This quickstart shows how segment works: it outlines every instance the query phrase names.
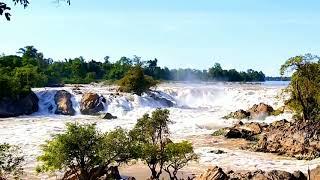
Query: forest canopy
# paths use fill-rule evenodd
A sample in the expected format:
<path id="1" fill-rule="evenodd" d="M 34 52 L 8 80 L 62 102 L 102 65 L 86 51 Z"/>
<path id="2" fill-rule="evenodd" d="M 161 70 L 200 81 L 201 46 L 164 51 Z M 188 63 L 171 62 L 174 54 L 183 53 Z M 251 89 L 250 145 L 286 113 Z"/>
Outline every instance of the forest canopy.
<path id="1" fill-rule="evenodd" d="M 160 67 L 158 64 L 158 59 L 144 60 L 137 56 L 133 56 L 132 58 L 122 57 L 118 60 L 114 62 L 110 62 L 110 57 L 106 56 L 103 60 L 85 60 L 82 56 L 56 61 L 50 58 L 47 58 L 33 46 L 27 46 L 18 50 L 19 55 L 0 55 L 0 85 L 3 91 L 0 94 L 0 98 L 5 97 L 15 97 L 29 93 L 32 87 L 37 87 L 50 86 L 60 84 L 82 84 L 107 80 L 114 82 L 121 79 L 131 70 L 135 67 L 139 66 L 147 77 L 151 77 L 156 80 L 173 81 L 224 81 L 241 82 L 264 81 L 265 77 L 263 72 L 250 69 L 245 72 L 233 69 L 227 70 L 222 68 L 220 64 L 216 63 L 212 67 L 207 70 L 187 69 L 170 69 L 166 67 Z"/>

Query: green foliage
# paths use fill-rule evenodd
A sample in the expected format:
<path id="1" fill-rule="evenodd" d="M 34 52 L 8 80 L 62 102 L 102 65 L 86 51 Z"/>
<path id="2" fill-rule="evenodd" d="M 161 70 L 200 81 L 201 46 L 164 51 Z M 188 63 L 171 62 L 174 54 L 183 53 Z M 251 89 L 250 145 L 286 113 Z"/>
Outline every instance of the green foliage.
<path id="1" fill-rule="evenodd" d="M 127 74 L 118 82 L 119 88 L 120 91 L 125 92 L 136 93 L 134 94 L 140 95 L 144 92 L 148 90 L 149 90 L 149 88 L 156 85 L 157 83 L 152 77 L 146 76 L 144 74 L 143 69 L 139 66 L 135 66 L 127 72 Z"/>
<path id="2" fill-rule="evenodd" d="M 17 52 L 22 57 L 16 55 L 0 56 L 0 75 L 1 87 L 7 91 L 0 93 L 0 99 L 6 97 L 21 97 L 29 93 L 32 87 L 48 86 L 67 83 L 70 84 L 79 84 L 104 81 L 115 82 L 119 81 L 121 91 L 128 92 L 132 92 L 139 95 L 153 86 L 159 83 L 159 80 L 188 81 L 202 80 L 205 81 L 212 80 L 235 81 L 264 81 L 264 73 L 255 71 L 250 69 L 246 72 L 239 72 L 234 69 L 228 70 L 223 70 L 220 64 L 216 63 L 209 71 L 205 70 L 187 69 L 174 69 L 170 70 L 166 67 L 162 68 L 158 66 L 158 59 L 143 61 L 141 57 L 135 56 L 132 58 L 122 57 L 117 61 L 113 63 L 110 62 L 110 57 L 106 56 L 103 62 L 92 60 L 87 62 L 82 56 L 71 59 L 66 59 L 62 61 L 55 61 L 46 57 L 33 46 L 26 46 Z"/>
<path id="3" fill-rule="evenodd" d="M 265 77 L 264 73 L 260 71 L 260 72 L 252 70 L 253 69 L 248 69 L 247 72 L 238 72 L 237 70 L 233 69 L 227 70 L 223 70 L 220 64 L 219 63 L 215 63 L 215 65 L 211 68 L 209 68 L 208 77 L 208 78 L 212 80 L 216 80 L 221 81 L 221 80 L 225 81 L 238 82 L 242 81 L 246 82 L 257 81 L 265 81 Z"/>
<path id="4" fill-rule="evenodd" d="M 179 143 L 170 143 L 166 145 L 165 149 L 166 161 L 164 165 L 165 166 L 164 170 L 169 174 L 171 180 L 178 180 L 177 174 L 179 170 L 186 166 L 190 161 L 194 161 L 198 159 L 198 156 L 195 154 L 191 143 L 187 141 L 183 141 Z"/>
<path id="5" fill-rule="evenodd" d="M 320 90 L 319 92 L 320 86 L 320 62 L 319 57 L 308 54 L 304 56 L 296 56 L 289 59 L 281 66 L 280 73 L 283 75 L 287 70 L 294 71 L 291 78 L 291 82 L 288 90 L 291 94 L 290 99 L 285 103 L 296 112 L 296 117 L 302 118 L 306 120 L 320 120 Z"/>
<path id="6" fill-rule="evenodd" d="M 142 118 L 138 119 L 138 121 L 134 128 L 129 132 L 130 136 L 133 141 L 132 155 L 137 159 L 141 160 L 148 165 L 151 172 L 151 179 L 159 179 L 161 174 L 163 170 L 167 171 L 172 178 L 176 178 L 177 172 L 182 168 L 187 165 L 188 162 L 196 159 L 196 156 L 193 151 L 192 145 L 188 142 L 174 143 L 168 138 L 169 134 L 168 124 L 172 122 L 169 119 L 169 111 L 165 109 L 158 109 L 153 111 L 151 117 L 149 114 L 145 114 Z"/>
<path id="7" fill-rule="evenodd" d="M 224 136 L 226 133 L 226 129 L 222 128 L 220 129 L 219 129 L 213 132 L 212 136 Z"/>
<path id="8" fill-rule="evenodd" d="M 59 170 L 65 170 L 65 178 L 75 175 L 81 180 L 92 179 L 97 179 L 102 176 L 107 175 L 111 165 L 119 165 L 122 163 L 127 162 L 130 158 L 129 147 L 130 149 L 130 143 L 127 134 L 124 130 L 119 128 L 111 132 L 102 134 L 96 129 L 95 125 L 80 125 L 76 123 L 68 123 L 66 133 L 56 135 L 53 139 L 49 141 L 42 147 L 43 154 L 37 158 L 43 163 L 37 168 L 37 172 L 43 172 Z"/>
<path id="9" fill-rule="evenodd" d="M 12 177 L 17 178 L 23 173 L 23 169 L 21 165 L 21 164 L 24 160 L 20 148 L 16 146 L 12 146 L 8 144 L 4 143 L 5 144 L 0 144 L 0 179 L 9 179 L 9 177 Z"/>

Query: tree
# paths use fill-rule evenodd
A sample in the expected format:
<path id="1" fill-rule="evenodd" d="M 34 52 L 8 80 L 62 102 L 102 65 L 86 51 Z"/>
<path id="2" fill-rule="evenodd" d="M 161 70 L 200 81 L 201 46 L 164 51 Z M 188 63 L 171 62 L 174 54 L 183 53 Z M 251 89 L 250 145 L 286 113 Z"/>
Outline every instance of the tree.
<path id="1" fill-rule="evenodd" d="M 316 120 L 314 119 L 320 120 L 320 91 L 319 93 L 320 85 L 320 58 L 311 54 L 307 54 L 303 56 L 297 56 L 290 58 L 281 66 L 280 73 L 282 76 L 287 70 L 294 71 L 292 75 L 290 85 L 288 89 L 291 94 L 290 99 L 285 103 L 294 110 L 295 110 L 298 116 L 302 115 L 301 117 L 305 120 Z"/>
<path id="2" fill-rule="evenodd" d="M 131 68 L 121 80 L 119 80 L 118 85 L 120 86 L 119 89 L 120 91 L 125 92 L 134 93 L 138 95 L 140 95 L 144 92 L 148 90 L 150 89 L 148 88 L 155 86 L 158 82 L 154 80 L 153 79 L 153 78 L 149 76 L 145 76 L 143 70 L 140 66 L 136 66 L 132 68 Z"/>
<path id="3" fill-rule="evenodd" d="M 163 170 L 169 173 L 169 175 L 172 180 L 177 179 L 177 172 L 182 168 L 186 166 L 189 161 L 196 160 L 197 156 L 194 154 L 193 149 L 191 143 L 184 141 L 180 143 L 173 143 L 169 138 L 169 129 L 168 125 L 172 122 L 169 118 L 169 110 L 165 109 L 158 109 L 153 111 L 151 116 L 148 114 L 143 115 L 138 121 L 134 128 L 129 132 L 133 145 L 132 156 L 137 159 L 141 159 L 145 164 L 147 164 L 151 172 L 151 179 L 160 179 L 160 174 L 161 176 Z"/>
<path id="4" fill-rule="evenodd" d="M 19 147 L 10 145 L 6 143 L 2 144 L 0 144 L 0 179 L 2 180 L 9 179 L 9 177 L 12 177 L 17 178 L 22 174 L 23 170 L 21 163 L 24 161 L 24 157 L 22 155 L 21 151 Z"/>
<path id="5" fill-rule="evenodd" d="M 43 154 L 37 158 L 43 163 L 37 168 L 38 172 L 54 171 L 59 170 L 65 170 L 64 179 L 68 179 L 70 177 L 75 176 L 80 180 L 95 180 L 105 175 L 109 175 L 111 167 L 117 166 L 130 160 L 130 142 L 127 134 L 123 129 L 119 128 L 113 131 L 105 133 L 101 133 L 96 129 L 95 125 L 80 125 L 76 123 L 68 123 L 66 133 L 56 135 L 53 139 L 49 141 L 42 147 Z"/>
<path id="6" fill-rule="evenodd" d="M 11 10 L 11 6 L 10 8 L 6 3 L 2 2 L 0 2 L 0 16 L 5 15 L 5 18 L 9 21 L 10 21 L 11 13 L 9 11 Z M 20 4 L 21 5 L 25 8 L 29 5 L 29 0 L 12 0 L 14 3 L 14 5 Z M 72 0 L 65 0 L 70 6 L 71 1 Z M 55 0 L 59 3 L 61 1 L 59 0 Z"/>
<path id="7" fill-rule="evenodd" d="M 168 125 L 171 121 L 169 119 L 169 110 L 165 109 L 158 109 L 152 113 L 151 117 L 147 114 L 143 115 L 143 117 L 139 119 L 137 123 L 130 133 L 132 139 L 135 146 L 135 153 L 134 157 L 138 158 L 145 162 L 148 166 L 151 172 L 151 179 L 159 179 L 163 169 L 164 164 L 166 160 L 165 151 L 165 146 L 168 142 L 167 138 L 169 134 L 169 130 Z"/>
<path id="8" fill-rule="evenodd" d="M 177 174 L 179 170 L 186 166 L 190 161 L 198 160 L 198 156 L 194 153 L 193 149 L 192 144 L 187 141 L 183 141 L 179 143 L 171 143 L 167 144 L 165 148 L 165 152 L 167 160 L 165 163 L 165 167 L 164 170 L 168 173 L 171 180 L 178 180 Z"/>

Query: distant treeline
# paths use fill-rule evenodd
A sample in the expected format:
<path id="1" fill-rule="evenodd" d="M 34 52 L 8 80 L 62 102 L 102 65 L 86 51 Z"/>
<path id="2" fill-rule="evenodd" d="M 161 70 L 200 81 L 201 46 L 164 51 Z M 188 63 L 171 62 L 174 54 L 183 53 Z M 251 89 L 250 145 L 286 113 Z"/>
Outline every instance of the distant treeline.
<path id="1" fill-rule="evenodd" d="M 136 56 L 132 58 L 122 57 L 117 61 L 112 63 L 107 55 L 102 62 L 96 61 L 95 60 L 87 61 L 82 57 L 71 59 L 66 59 L 62 61 L 54 61 L 50 58 L 44 58 L 44 55 L 32 46 L 26 46 L 25 48 L 21 48 L 18 52 L 22 56 L 12 55 L 4 55 L 0 56 L 0 86 L 1 90 L 0 97 L 21 95 L 29 92 L 31 87 L 37 87 L 68 83 L 88 83 L 107 80 L 114 81 L 121 79 L 133 66 L 141 66 L 145 74 L 157 80 L 178 81 L 192 81 L 196 80 L 207 81 L 265 81 L 265 76 L 263 72 L 260 72 L 250 69 L 245 72 L 238 72 L 237 70 L 233 69 L 228 70 L 222 69 L 221 65 L 217 63 L 212 67 L 207 70 L 185 69 L 171 69 L 159 67 L 157 59 L 142 61 L 140 57 Z"/>
<path id="2" fill-rule="evenodd" d="M 291 79 L 291 77 L 268 77 L 268 75 L 265 79 L 265 81 L 290 81 Z"/>

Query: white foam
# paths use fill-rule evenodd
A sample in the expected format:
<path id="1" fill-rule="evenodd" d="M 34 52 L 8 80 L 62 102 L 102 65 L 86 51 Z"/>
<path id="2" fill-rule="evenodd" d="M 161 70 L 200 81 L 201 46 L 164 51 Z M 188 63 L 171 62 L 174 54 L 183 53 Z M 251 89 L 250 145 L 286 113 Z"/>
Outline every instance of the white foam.
<path id="1" fill-rule="evenodd" d="M 111 130 L 118 126 L 128 129 L 131 129 L 139 118 L 145 113 L 150 113 L 156 108 L 165 106 L 146 94 L 141 97 L 136 95 L 124 94 L 115 96 L 116 93 L 113 86 L 86 85 L 80 88 L 82 92 L 94 92 L 106 97 L 105 112 L 109 112 L 119 118 L 112 120 L 105 120 L 98 117 L 81 115 L 79 112 L 79 105 L 82 95 L 76 94 L 72 91 L 72 87 L 54 88 L 40 88 L 34 89 L 40 100 L 39 105 L 40 111 L 30 116 L 23 116 L 15 118 L 2 119 L 0 122 L 0 142 L 6 142 L 21 146 L 26 156 L 26 167 L 35 167 L 35 160 L 40 152 L 40 145 L 50 138 L 52 134 L 61 133 L 65 128 L 65 123 L 77 121 L 81 123 L 97 123 L 98 128 L 102 131 L 106 131 Z M 169 84 L 163 84 L 157 87 L 158 96 L 166 99 L 172 101 L 174 107 L 167 107 L 170 111 L 170 117 L 173 122 L 169 127 L 172 134 L 171 138 L 176 139 L 186 139 L 193 135 L 203 135 L 210 134 L 214 131 L 222 127 L 231 126 L 234 121 L 221 118 L 229 113 L 238 109 L 246 109 L 257 103 L 263 102 L 271 105 L 276 108 L 282 106 L 285 96 L 280 95 L 284 86 L 278 86 L 255 84 L 193 84 L 171 83 Z M 267 154 L 258 154 L 251 152 L 236 151 L 222 155 L 215 155 L 208 153 L 209 148 L 199 147 L 197 150 L 201 155 L 200 163 L 245 169 L 259 168 L 264 169 L 282 169 L 291 170 L 296 163 L 296 169 L 306 170 L 308 162 L 299 161 L 291 159 L 277 159 Z M 53 106 L 55 109 L 54 98 L 55 91 L 63 89 L 73 94 L 72 102 L 77 114 L 73 117 L 57 115 L 53 115 L 54 109 L 48 112 L 48 107 Z M 280 116 L 271 116 L 263 120 L 268 123 L 285 118 L 290 120 L 291 114 L 288 113 Z M 320 160 L 309 161 L 312 165 Z"/>

